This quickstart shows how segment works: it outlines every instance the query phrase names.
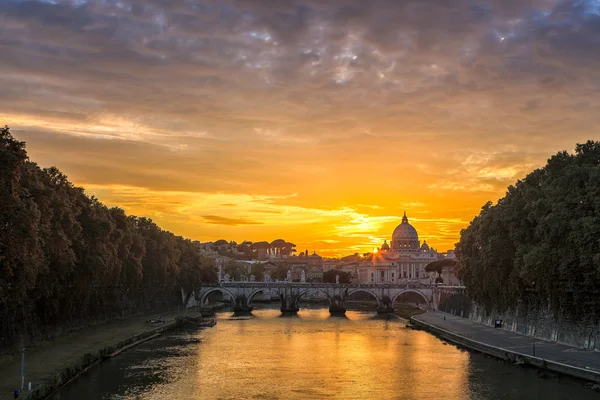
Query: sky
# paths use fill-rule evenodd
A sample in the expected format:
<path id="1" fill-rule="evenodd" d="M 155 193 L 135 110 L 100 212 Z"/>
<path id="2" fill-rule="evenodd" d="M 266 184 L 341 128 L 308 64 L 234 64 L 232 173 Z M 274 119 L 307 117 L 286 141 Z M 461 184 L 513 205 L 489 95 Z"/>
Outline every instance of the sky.
<path id="1" fill-rule="evenodd" d="M 108 205 L 121 207 L 131 214 L 150 217 L 166 230 L 197 240 L 272 240 L 280 238 L 296 243 L 299 249 L 330 256 L 370 251 L 390 238 L 404 211 L 422 239 L 441 252 L 453 248 L 462 230 L 487 201 L 498 201 L 508 186 L 543 164 L 556 151 L 573 149 L 576 143 L 600 138 L 600 0 L 418 0 L 260 0 L 52 0 L 36 1 L 0 0 L 0 125 L 9 125 L 16 138 L 26 141 L 30 158 L 42 167 L 57 166 L 72 181 Z"/>

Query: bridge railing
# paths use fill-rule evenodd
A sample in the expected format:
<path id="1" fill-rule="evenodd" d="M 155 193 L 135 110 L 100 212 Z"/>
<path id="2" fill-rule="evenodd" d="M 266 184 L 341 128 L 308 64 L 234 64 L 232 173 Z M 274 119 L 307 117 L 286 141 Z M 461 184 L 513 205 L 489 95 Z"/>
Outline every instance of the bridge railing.
<path id="1" fill-rule="evenodd" d="M 203 287 L 261 287 L 276 288 L 289 287 L 308 288 L 312 287 L 319 288 L 377 288 L 411 288 L 415 289 L 420 288 L 430 288 L 459 289 L 463 289 L 465 286 L 456 286 L 433 284 L 424 284 L 415 282 L 403 283 L 388 283 L 384 282 L 380 283 L 320 283 L 298 282 L 285 282 L 287 281 L 277 282 L 247 281 L 228 281 L 230 282 L 208 283 L 202 284 Z"/>

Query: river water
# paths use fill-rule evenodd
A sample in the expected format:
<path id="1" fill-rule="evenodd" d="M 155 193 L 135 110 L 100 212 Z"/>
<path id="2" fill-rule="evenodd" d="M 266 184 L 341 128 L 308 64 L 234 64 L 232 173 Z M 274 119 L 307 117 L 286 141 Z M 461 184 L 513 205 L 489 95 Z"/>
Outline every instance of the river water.
<path id="1" fill-rule="evenodd" d="M 199 399 L 453 399 L 538 399 L 549 400 L 556 399 L 597 400 L 600 396 L 579 382 L 557 377 L 541 377 L 538 371 L 506 364 L 482 355 L 465 351 L 444 342 L 425 332 L 411 329 L 400 319 L 389 320 L 379 319 L 375 313 L 348 311 L 346 318 L 330 317 L 327 309 L 301 309 L 297 317 L 281 317 L 278 309 L 254 310 L 252 317 L 236 317 L 231 313 L 219 313 L 216 327 L 198 331 L 179 331 L 145 343 L 91 369 L 55 395 L 52 400 L 78 400 L 123 399 L 134 400 Z"/>

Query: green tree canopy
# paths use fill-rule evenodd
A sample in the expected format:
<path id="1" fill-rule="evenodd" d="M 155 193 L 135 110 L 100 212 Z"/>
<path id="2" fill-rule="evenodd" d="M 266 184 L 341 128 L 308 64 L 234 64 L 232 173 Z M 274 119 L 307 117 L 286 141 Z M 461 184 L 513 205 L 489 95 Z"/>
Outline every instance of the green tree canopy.
<path id="1" fill-rule="evenodd" d="M 532 172 L 513 186 L 509 187 L 505 196 L 495 206 L 488 202 L 481 211 L 461 233 L 460 241 L 457 245 L 457 253 L 462 265 L 462 278 L 472 298 L 489 309 L 494 308 L 500 310 L 513 309 L 522 304 L 543 309 L 550 308 L 555 314 L 571 318 L 600 320 L 600 142 L 590 141 L 577 145 L 574 154 L 560 152 L 549 159 L 546 166 Z"/>
<path id="2" fill-rule="evenodd" d="M 163 299 L 168 298 L 181 301 L 181 287 L 188 290 L 204 282 L 216 281 L 217 275 L 214 263 L 202 257 L 194 243 L 161 229 L 151 219 L 126 215 L 122 209 L 105 207 L 97 198 L 87 196 L 82 188 L 75 187 L 56 167 L 42 169 L 28 159 L 24 143 L 16 140 L 7 127 L 0 129 L 0 321 L 0 350 L 6 349 L 24 337 L 44 336 L 52 327 L 69 326 L 147 310 Z"/>
<path id="3" fill-rule="evenodd" d="M 351 279 L 351 274 L 347 272 L 339 270 L 330 270 L 323 273 L 323 282 L 328 283 L 336 283 L 336 275 L 339 275 L 339 282 L 342 283 L 350 283 Z"/>
<path id="4" fill-rule="evenodd" d="M 437 260 L 430 263 L 424 268 L 428 272 L 437 272 L 439 276 L 443 273 L 443 268 L 448 267 L 455 268 L 458 266 L 458 262 L 456 260 L 447 258 L 445 259 Z"/>

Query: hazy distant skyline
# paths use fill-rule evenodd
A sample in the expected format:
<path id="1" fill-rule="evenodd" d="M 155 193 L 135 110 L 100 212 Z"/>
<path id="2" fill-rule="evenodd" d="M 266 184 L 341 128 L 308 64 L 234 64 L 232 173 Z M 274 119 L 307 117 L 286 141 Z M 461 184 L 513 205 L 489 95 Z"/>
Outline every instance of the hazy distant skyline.
<path id="1" fill-rule="evenodd" d="M 298 244 L 298 251 L 315 250 L 326 256 L 368 251 L 389 239 L 404 210 L 421 237 L 441 252 L 453 247 L 463 229 L 487 200 L 497 201 L 507 188 L 559 150 L 572 150 L 577 142 L 599 138 L 600 113 L 600 0 L 402 1 L 398 0 L 298 1 L 73 0 L 15 1 L 0 2 L 0 84 L 2 88 L 1 125 L 7 124 L 18 139 L 27 141 L 29 156 L 43 167 L 54 165 L 109 206 L 117 204 L 133 215 L 148 216 L 173 233 L 200 240 L 272 240 L 280 237 Z"/>

